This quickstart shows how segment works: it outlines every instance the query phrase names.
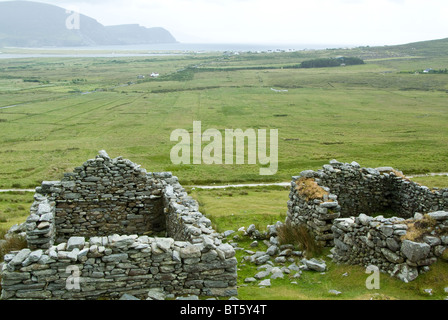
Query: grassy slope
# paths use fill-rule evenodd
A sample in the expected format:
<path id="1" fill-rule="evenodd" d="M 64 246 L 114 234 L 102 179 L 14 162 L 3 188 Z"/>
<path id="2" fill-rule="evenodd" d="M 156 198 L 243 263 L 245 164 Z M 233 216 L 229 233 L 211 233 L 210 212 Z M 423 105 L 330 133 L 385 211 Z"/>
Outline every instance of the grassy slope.
<path id="1" fill-rule="evenodd" d="M 8 193 L 0 193 L 0 234 L 7 231 L 14 225 L 23 223 L 29 215 L 29 210 L 33 201 L 33 194 L 26 192 L 12 192 Z"/>
<path id="2" fill-rule="evenodd" d="M 60 179 L 62 174 L 95 155 L 97 150 L 105 148 L 113 156 L 123 155 L 151 170 L 172 170 L 185 183 L 244 181 L 259 181 L 257 166 L 172 166 L 167 156 L 173 144 L 169 142 L 169 134 L 176 128 L 191 129 L 193 120 L 203 120 L 203 127 L 226 128 L 280 128 L 280 171 L 272 180 L 289 180 L 290 176 L 305 169 L 316 169 L 333 158 L 349 162 L 355 160 L 365 166 L 391 165 L 407 172 L 447 171 L 447 122 L 446 95 L 448 81 L 445 75 L 415 75 L 397 73 L 401 71 L 447 67 L 447 41 L 438 41 L 422 46 L 406 46 L 260 55 L 244 55 L 228 58 L 220 56 L 195 56 L 143 59 L 50 59 L 0 60 L 0 107 L 25 102 L 21 107 L 0 110 L 0 150 L 2 165 L 0 172 L 0 187 L 35 187 L 43 179 Z M 273 287 L 261 290 L 255 285 L 244 286 L 244 279 L 257 273 L 254 265 L 239 265 L 239 291 L 241 299 L 361 299 L 380 298 L 413 299 L 444 298 L 443 290 L 448 284 L 446 264 L 439 263 L 431 267 L 431 271 L 410 284 L 404 284 L 387 276 L 381 276 L 381 291 L 373 292 L 365 289 L 366 270 L 355 266 L 337 266 L 328 261 L 329 271 L 324 275 L 306 272 L 295 286 L 287 279 L 273 281 Z M 236 229 L 254 222 L 261 228 L 278 220 L 284 221 L 288 191 L 277 188 L 240 190 L 198 191 L 191 192 L 201 203 L 201 209 L 211 219 L 218 230 Z M 24 220 L 33 195 L 0 194 L 0 228 L 4 230 Z M 344 68 L 301 70 L 280 68 L 314 57 L 330 57 L 340 55 L 355 55 L 367 59 L 367 65 Z M 136 75 L 154 72 L 174 75 L 155 81 L 145 81 L 128 86 L 119 85 L 137 81 Z M 414 179 L 430 186 L 447 187 L 446 177 Z M 201 64 L 209 70 L 201 72 L 175 72 L 184 67 Z M 289 89 L 287 94 L 272 93 L 271 87 Z M 243 68 L 267 65 L 278 69 L 261 70 Z M 342 291 L 342 296 L 335 298 L 327 293 L 331 289 Z M 32 76 L 42 80 L 41 84 L 22 81 Z M 86 95 L 72 93 L 99 89 L 104 91 Z M 436 294 L 430 298 L 422 292 L 431 287 Z M 251 240 L 246 239 L 239 244 L 247 249 Z M 233 71 L 223 71 L 218 68 L 233 68 Z M 72 79 L 87 79 L 75 84 Z M 242 258 L 244 252 L 238 252 L 238 259 Z M 341 277 L 347 271 L 349 277 Z"/>
<path id="3" fill-rule="evenodd" d="M 436 54 L 424 59 L 409 56 L 409 49 L 387 47 L 272 54 L 249 54 L 232 57 L 196 55 L 152 58 L 94 59 L 77 59 L 71 58 L 10 60 L 0 61 L 0 90 L 1 106 L 29 102 L 19 107 L 0 110 L 0 152 L 2 156 L 2 169 L 0 173 L 0 187 L 34 187 L 44 179 L 59 179 L 63 173 L 95 155 L 99 149 L 107 149 L 111 156 L 123 155 L 152 171 L 172 170 L 184 184 L 191 183 L 266 181 L 287 181 L 291 175 L 309 168 L 316 169 L 333 158 L 349 162 L 356 160 L 364 166 L 392 165 L 407 173 L 448 171 L 445 147 L 448 141 L 446 99 L 447 75 L 425 75 L 401 74 L 397 72 L 446 65 L 446 57 Z M 193 120 L 201 120 L 204 128 L 268 128 L 279 128 L 279 171 L 276 176 L 259 177 L 258 166 L 172 166 L 168 154 L 175 143 L 168 141 L 171 131 L 178 128 L 192 129 Z M 365 65 L 341 68 L 307 69 L 280 69 L 312 57 L 336 56 L 345 54 L 373 59 Z M 137 74 L 147 74 L 157 71 L 166 76 L 154 81 L 137 81 Z M 267 65 L 278 68 L 269 70 L 243 69 Z M 32 76 L 42 80 L 41 84 L 21 81 Z M 289 89 L 288 93 L 272 93 L 271 87 Z M 189 66 L 199 66 L 207 70 L 190 69 L 185 72 L 175 72 Z M 104 91 L 85 95 L 73 93 L 91 91 L 97 89 Z M 233 68 L 232 71 L 217 71 L 223 68 Z M 129 86 L 120 86 L 129 82 L 136 83 Z M 87 80 L 75 84 L 75 79 Z"/>

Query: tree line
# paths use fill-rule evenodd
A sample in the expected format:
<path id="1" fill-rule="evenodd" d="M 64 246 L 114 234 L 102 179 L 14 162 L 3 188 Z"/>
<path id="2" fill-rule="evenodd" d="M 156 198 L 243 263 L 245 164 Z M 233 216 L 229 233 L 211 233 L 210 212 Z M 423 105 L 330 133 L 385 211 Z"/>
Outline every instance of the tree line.
<path id="1" fill-rule="evenodd" d="M 336 58 L 321 58 L 303 61 L 300 66 L 302 68 L 315 68 L 334 67 L 341 66 L 356 65 L 360 65 L 365 64 L 364 60 L 361 59 L 356 57 L 340 57 Z"/>

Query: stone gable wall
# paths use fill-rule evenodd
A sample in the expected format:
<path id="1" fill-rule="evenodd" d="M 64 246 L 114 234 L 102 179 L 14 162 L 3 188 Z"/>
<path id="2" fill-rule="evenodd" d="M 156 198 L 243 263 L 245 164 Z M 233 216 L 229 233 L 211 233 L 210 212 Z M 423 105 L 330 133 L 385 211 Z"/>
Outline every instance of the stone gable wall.
<path id="1" fill-rule="evenodd" d="M 66 173 L 61 181 L 55 182 L 44 182 L 38 192 L 48 195 L 49 200 L 55 202 L 55 221 L 57 232 L 56 238 L 58 242 L 67 241 L 72 235 L 93 236 L 101 236 L 115 233 L 122 234 L 142 234 L 148 231 L 161 231 L 166 229 L 165 224 L 162 199 L 163 182 L 150 173 L 128 160 L 120 158 L 112 159 L 106 154 L 102 153 L 95 158 L 86 162 L 82 166 L 75 168 L 74 173 Z"/>

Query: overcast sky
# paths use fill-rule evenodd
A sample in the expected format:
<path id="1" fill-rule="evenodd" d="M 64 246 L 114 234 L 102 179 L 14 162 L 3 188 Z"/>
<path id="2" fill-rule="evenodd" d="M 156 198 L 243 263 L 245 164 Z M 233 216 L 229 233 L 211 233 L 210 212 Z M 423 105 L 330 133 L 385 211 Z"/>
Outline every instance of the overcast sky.
<path id="1" fill-rule="evenodd" d="M 448 0 L 323 0 L 167 0 L 36 0 L 65 8 L 74 9 L 97 20 L 104 25 L 135 23 L 148 27 L 163 27 L 170 31 L 178 41 L 204 43 L 208 42 L 219 43 L 332 44 L 357 45 L 385 45 L 444 38 L 448 37 Z"/>

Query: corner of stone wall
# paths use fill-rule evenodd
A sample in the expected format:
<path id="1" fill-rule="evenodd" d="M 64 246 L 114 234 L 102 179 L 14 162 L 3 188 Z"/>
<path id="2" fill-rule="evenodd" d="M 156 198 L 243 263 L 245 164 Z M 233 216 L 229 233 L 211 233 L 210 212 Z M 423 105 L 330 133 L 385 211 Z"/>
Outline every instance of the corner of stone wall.
<path id="1" fill-rule="evenodd" d="M 56 234 L 55 225 L 55 203 L 41 193 L 36 193 L 34 196 L 34 202 L 30 209 L 30 214 L 26 221 L 26 239 L 28 244 L 28 248 L 33 249 L 49 249 L 54 243 Z"/>
<path id="2" fill-rule="evenodd" d="M 188 195 L 184 188 L 180 184 L 177 177 L 171 175 L 171 173 L 163 173 L 164 177 L 162 181 L 163 186 L 163 192 L 162 190 L 167 226 L 167 232 L 172 237 L 176 239 L 187 241 L 194 243 L 200 243 L 203 236 L 207 236 L 211 238 L 218 238 L 220 235 L 213 230 L 210 219 L 206 218 L 199 210 L 199 205 L 192 197 Z M 157 179 L 161 179 L 160 173 L 155 173 L 154 176 Z"/>
<path id="3" fill-rule="evenodd" d="M 187 267 L 188 271 L 199 274 L 196 285 L 202 286 L 202 294 L 213 296 L 229 296 L 237 294 L 236 283 L 237 285 L 237 262 L 235 249 L 230 245 L 222 242 L 222 235 L 216 232 L 212 227 L 211 221 L 200 212 L 198 203 L 188 194 L 178 181 L 178 178 L 169 173 L 153 173 L 154 179 L 159 179 L 164 186 L 162 190 L 166 219 L 167 234 L 177 240 L 190 242 L 194 248 L 198 248 L 202 254 L 201 260 L 198 265 Z"/>
<path id="4" fill-rule="evenodd" d="M 331 193 L 329 188 L 319 185 L 321 173 L 310 170 L 305 170 L 299 175 L 292 178 L 290 193 L 290 199 L 288 202 L 287 223 L 290 223 L 294 226 L 305 225 L 313 234 L 317 243 L 323 246 L 333 246 L 333 235 L 331 228 L 333 224 L 333 220 L 340 217 L 340 206 L 337 199 L 337 195 Z M 303 195 L 300 194 L 297 189 L 297 182 L 303 178 L 313 178 L 316 183 L 328 193 L 321 198 L 315 199 L 308 199 Z"/>

